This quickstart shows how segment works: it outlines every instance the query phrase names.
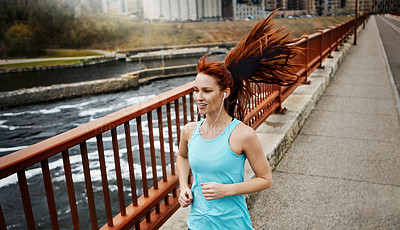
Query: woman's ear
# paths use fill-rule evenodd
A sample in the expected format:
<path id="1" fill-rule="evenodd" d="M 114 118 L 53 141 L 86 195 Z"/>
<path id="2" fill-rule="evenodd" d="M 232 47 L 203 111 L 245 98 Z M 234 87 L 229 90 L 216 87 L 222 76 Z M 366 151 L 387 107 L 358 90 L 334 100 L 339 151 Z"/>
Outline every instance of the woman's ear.
<path id="1" fill-rule="evenodd" d="M 224 90 L 224 99 L 228 98 L 230 94 L 231 91 L 230 88 L 228 88 Z"/>

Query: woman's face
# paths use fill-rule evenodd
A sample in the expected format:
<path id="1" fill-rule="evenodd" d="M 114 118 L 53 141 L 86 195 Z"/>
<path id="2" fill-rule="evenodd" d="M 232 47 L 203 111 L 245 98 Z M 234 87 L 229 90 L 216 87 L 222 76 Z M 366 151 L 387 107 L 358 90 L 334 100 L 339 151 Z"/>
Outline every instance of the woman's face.
<path id="1" fill-rule="evenodd" d="M 224 92 L 220 90 L 216 80 L 212 77 L 203 73 L 199 73 L 196 77 L 195 81 L 194 90 L 194 98 L 198 106 L 200 114 L 207 114 L 215 112 L 218 113 L 221 105 L 223 101 Z"/>

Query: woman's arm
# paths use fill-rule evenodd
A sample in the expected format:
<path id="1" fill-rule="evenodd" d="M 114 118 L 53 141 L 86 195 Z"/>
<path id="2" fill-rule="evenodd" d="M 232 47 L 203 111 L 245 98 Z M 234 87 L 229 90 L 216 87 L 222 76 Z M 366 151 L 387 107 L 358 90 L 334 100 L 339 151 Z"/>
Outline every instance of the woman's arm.
<path id="1" fill-rule="evenodd" d="M 227 196 L 245 194 L 257 192 L 269 188 L 272 184 L 272 175 L 268 161 L 265 156 L 259 139 L 254 130 L 246 125 L 241 125 L 236 133 L 237 135 L 232 134 L 230 143 L 235 143 L 235 146 L 231 146 L 232 150 L 236 151 L 245 152 L 251 167 L 255 174 L 255 178 L 251 179 L 251 180 L 233 184 L 223 184 L 212 182 L 202 183 L 203 191 L 206 200 L 218 199 Z"/>
<path id="2" fill-rule="evenodd" d="M 186 124 L 182 130 L 179 146 L 179 150 L 178 152 L 176 161 L 177 165 L 177 169 L 179 180 L 180 189 L 179 202 L 182 207 L 186 207 L 190 205 L 193 199 L 192 193 L 191 190 L 188 185 L 188 179 L 190 167 L 188 157 L 188 146 L 187 148 L 190 132 L 190 128 L 191 124 Z"/>

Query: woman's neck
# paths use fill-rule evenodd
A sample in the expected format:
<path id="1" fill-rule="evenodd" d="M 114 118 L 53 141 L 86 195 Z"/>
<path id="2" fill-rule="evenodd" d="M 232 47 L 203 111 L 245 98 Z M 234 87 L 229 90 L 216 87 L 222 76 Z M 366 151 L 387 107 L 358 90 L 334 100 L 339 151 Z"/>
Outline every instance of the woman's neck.
<path id="1" fill-rule="evenodd" d="M 230 123 L 232 119 L 227 112 L 223 109 L 219 115 L 218 117 L 218 114 L 207 114 L 207 116 L 203 124 L 205 124 L 206 128 L 211 129 L 209 128 L 220 126 L 225 126 Z"/>

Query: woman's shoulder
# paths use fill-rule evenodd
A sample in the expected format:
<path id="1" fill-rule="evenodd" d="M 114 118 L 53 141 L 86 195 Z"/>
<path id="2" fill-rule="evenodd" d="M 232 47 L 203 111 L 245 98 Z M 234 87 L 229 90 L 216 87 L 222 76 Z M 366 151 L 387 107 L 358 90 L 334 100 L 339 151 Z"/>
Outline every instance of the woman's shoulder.
<path id="1" fill-rule="evenodd" d="M 188 130 L 193 130 L 193 132 L 196 127 L 198 123 L 199 122 L 190 122 L 186 124 L 183 129 Z"/>
<path id="2" fill-rule="evenodd" d="M 242 122 L 240 122 L 235 128 L 231 134 L 229 143 L 232 150 L 236 153 L 240 155 L 245 152 L 245 151 L 250 143 L 253 143 L 253 140 L 258 137 L 257 136 L 253 128 L 252 128 L 248 126 Z"/>
<path id="3" fill-rule="evenodd" d="M 189 140 L 197 126 L 198 122 L 190 122 L 186 124 L 183 128 L 182 133 L 185 138 Z"/>
<path id="4" fill-rule="evenodd" d="M 241 139 L 253 138 L 256 134 L 255 130 L 242 122 L 240 122 L 234 130 L 232 134 L 236 134 L 236 135 L 240 136 Z"/>

